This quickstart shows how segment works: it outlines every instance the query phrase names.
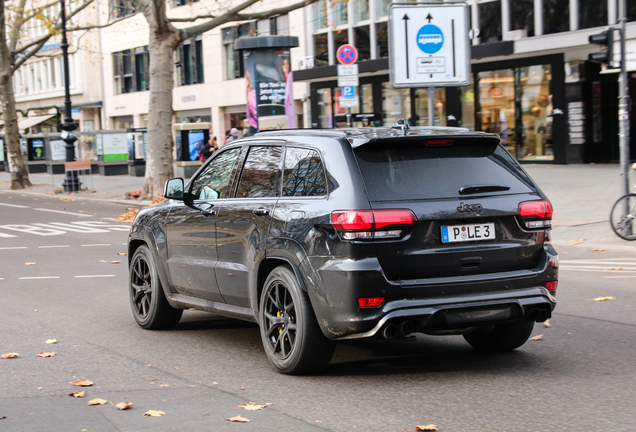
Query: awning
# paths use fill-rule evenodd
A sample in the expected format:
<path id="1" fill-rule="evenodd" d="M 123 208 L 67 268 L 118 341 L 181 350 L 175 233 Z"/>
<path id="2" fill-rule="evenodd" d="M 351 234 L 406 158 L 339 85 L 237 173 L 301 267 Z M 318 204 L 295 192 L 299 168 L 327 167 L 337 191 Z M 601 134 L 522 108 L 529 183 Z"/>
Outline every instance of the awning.
<path id="1" fill-rule="evenodd" d="M 28 129 L 47 120 L 48 120 L 55 116 L 55 114 L 51 114 L 47 115 L 37 116 L 31 117 L 27 117 L 18 119 L 18 126 L 20 133 L 24 133 L 26 129 Z"/>

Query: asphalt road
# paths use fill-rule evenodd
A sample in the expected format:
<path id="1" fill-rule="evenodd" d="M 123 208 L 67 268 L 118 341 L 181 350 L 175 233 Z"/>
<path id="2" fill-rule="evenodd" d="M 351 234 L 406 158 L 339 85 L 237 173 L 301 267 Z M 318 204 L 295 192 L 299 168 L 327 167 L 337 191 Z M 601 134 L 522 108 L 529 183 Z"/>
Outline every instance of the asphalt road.
<path id="1" fill-rule="evenodd" d="M 512 353 L 486 356 L 471 349 L 460 336 L 438 337 L 419 335 L 404 341 L 339 343 L 332 365 L 319 376 L 292 377 L 276 373 L 267 363 L 256 325 L 201 312 L 187 311 L 176 329 L 169 331 L 145 331 L 134 324 L 127 296 L 127 257 L 123 255 L 129 225 L 112 220 L 125 206 L 56 196 L 44 197 L 8 192 L 0 195 L 0 353 L 17 352 L 20 358 L 0 360 L 0 418 L 0 431 L 205 431 L 214 430 L 295 431 L 316 430 L 413 431 L 416 425 L 437 424 L 440 431 L 635 431 L 636 370 L 634 366 L 636 331 L 636 288 L 636 252 L 591 251 L 589 247 L 561 248 L 561 272 L 558 293 L 559 306 L 548 328 L 539 323 L 533 334 L 544 336 Z M 86 406 L 93 398 L 134 403 L 131 409 L 121 412 L 112 405 Z M 236 407 L 249 402 L 273 404 L 260 411 L 245 411 Z M 69 382 L 81 379 L 94 381 L 93 387 L 79 388 Z M 224 419 L 241 415 L 251 423 L 229 423 Z M 143 417 L 148 409 L 166 412 L 162 417 Z M 77 390 L 87 390 L 85 399 L 66 396 Z M 55 351 L 58 355 L 48 358 L 35 357 L 42 351 Z M 614 296 L 614 301 L 592 301 L 598 296 Z M 55 337 L 57 344 L 43 343 Z"/>

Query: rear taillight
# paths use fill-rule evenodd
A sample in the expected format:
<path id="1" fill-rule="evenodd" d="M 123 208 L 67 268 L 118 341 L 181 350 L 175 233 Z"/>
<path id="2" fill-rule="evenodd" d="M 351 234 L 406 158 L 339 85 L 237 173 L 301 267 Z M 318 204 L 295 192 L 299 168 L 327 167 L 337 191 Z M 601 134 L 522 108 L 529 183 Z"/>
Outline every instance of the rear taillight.
<path id="1" fill-rule="evenodd" d="M 384 301 L 384 297 L 376 297 L 372 298 L 359 298 L 358 301 L 360 307 L 362 308 L 373 307 L 377 307 L 381 305 Z"/>
<path id="2" fill-rule="evenodd" d="M 553 208 L 549 200 L 536 200 L 534 201 L 529 201 L 521 202 L 518 207 L 518 215 L 521 222 L 525 228 L 533 229 L 540 228 L 547 228 L 551 227 L 551 221 L 553 214 Z"/>
<path id="3" fill-rule="evenodd" d="M 545 285 L 547 290 L 552 291 L 553 291 L 557 289 L 558 281 L 550 281 L 552 282 L 547 282 Z"/>
<path id="4" fill-rule="evenodd" d="M 331 223 L 345 240 L 364 239 L 370 239 L 397 238 L 401 236 L 406 226 L 414 224 L 417 220 L 413 212 L 407 209 L 384 209 L 382 210 L 357 210 L 335 211 L 331 213 Z"/>

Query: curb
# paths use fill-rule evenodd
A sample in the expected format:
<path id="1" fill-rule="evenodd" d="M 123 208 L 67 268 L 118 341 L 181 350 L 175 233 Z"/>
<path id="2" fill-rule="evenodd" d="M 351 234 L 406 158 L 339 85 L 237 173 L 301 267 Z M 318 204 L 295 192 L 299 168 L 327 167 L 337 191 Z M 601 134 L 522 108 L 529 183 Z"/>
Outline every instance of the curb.
<path id="1" fill-rule="evenodd" d="M 46 197 L 60 197 L 81 199 L 90 201 L 103 202 L 113 203 L 125 205 L 130 205 L 144 207 L 151 204 L 153 202 L 150 200 L 133 201 L 129 200 L 114 199 L 91 197 L 87 197 L 79 195 L 66 195 L 62 193 L 58 194 L 50 194 L 42 193 L 26 190 L 1 190 L 2 192 L 13 193 L 18 193 L 22 194 Z"/>

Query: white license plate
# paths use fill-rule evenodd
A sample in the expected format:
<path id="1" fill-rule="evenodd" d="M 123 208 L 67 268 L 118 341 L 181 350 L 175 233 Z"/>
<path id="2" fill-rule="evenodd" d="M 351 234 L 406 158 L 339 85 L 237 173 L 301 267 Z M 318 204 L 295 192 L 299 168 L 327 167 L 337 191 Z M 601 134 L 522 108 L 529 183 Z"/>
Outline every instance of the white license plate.
<path id="1" fill-rule="evenodd" d="M 441 226 L 442 239 L 442 243 L 461 242 L 495 239 L 495 232 L 494 223 L 486 223 L 484 224 L 472 224 L 448 226 Z"/>

